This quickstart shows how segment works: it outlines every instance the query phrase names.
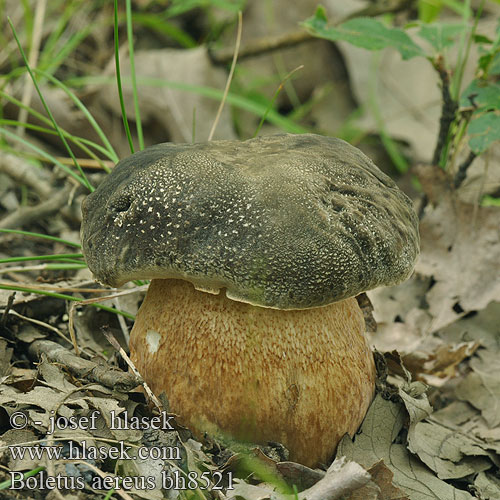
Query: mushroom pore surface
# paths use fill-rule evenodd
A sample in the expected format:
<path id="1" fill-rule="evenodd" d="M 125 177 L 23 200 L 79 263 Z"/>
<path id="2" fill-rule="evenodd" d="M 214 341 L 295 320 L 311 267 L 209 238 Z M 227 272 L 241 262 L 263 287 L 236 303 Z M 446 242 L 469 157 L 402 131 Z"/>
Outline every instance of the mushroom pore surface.
<path id="1" fill-rule="evenodd" d="M 419 240 L 416 216 L 409 198 L 359 150 L 338 139 L 311 134 L 299 135 L 283 134 L 244 141 L 218 141 L 196 144 L 158 144 L 122 160 L 83 204 L 82 245 L 87 264 L 98 280 L 114 287 L 132 279 L 181 278 L 192 282 L 197 288 L 215 293 L 222 288 L 230 299 L 278 309 L 303 309 L 332 303 L 376 287 L 404 281 L 411 273 L 418 251 Z"/>
<path id="2" fill-rule="evenodd" d="M 312 467 L 331 459 L 338 442 L 345 433 L 355 434 L 373 397 L 375 373 L 372 354 L 364 335 L 364 319 L 356 300 L 352 298 L 320 308 L 287 311 L 258 307 L 228 299 L 224 294 L 214 295 L 201 292 L 184 280 L 152 280 L 145 300 L 138 314 L 131 335 L 130 349 L 133 362 L 156 394 L 165 391 L 171 410 L 180 416 L 179 421 L 200 435 L 205 431 L 213 433 L 219 430 L 241 440 L 264 444 L 270 441 L 280 441 L 290 450 L 290 459 Z"/>

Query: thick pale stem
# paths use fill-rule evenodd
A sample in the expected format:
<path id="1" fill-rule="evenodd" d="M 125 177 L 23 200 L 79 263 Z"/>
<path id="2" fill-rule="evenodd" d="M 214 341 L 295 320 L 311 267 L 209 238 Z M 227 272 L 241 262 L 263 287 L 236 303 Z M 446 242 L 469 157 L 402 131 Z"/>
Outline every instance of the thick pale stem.
<path id="1" fill-rule="evenodd" d="M 268 441 L 281 441 L 290 451 L 291 459 L 312 466 L 327 462 L 332 456 L 339 441 L 345 433 L 354 434 L 359 426 L 373 397 L 375 372 L 372 354 L 365 338 L 363 316 L 354 298 L 315 309 L 285 311 L 258 307 L 228 299 L 224 293 L 213 295 L 198 291 L 189 283 L 179 280 L 153 280 L 132 331 L 130 345 L 132 359 L 156 395 L 165 391 L 172 411 L 180 416 L 179 422 L 198 432 L 219 430 L 240 439 L 264 444 Z"/>

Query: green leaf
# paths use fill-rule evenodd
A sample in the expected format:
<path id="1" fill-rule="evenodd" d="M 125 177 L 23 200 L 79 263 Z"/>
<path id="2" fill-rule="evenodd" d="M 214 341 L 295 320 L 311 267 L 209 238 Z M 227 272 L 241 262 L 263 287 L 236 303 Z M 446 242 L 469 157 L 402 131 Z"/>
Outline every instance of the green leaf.
<path id="1" fill-rule="evenodd" d="M 462 23 L 433 23 L 435 24 L 423 25 L 418 34 L 422 38 L 428 41 L 436 51 L 440 53 L 447 47 L 453 45 L 457 37 L 464 31 L 465 27 Z"/>
<path id="2" fill-rule="evenodd" d="M 425 56 L 426 55 L 420 46 L 413 42 L 406 32 L 398 28 L 392 28 L 386 26 L 376 19 L 365 17 L 355 18 L 347 21 L 336 27 L 328 27 L 325 11 L 323 7 L 318 7 L 314 15 L 301 24 L 315 36 L 332 41 L 343 40 L 348 42 L 356 46 L 370 50 L 380 50 L 388 47 L 392 47 L 399 51 L 405 60 L 417 56 Z"/>
<path id="3" fill-rule="evenodd" d="M 440 0 L 440 3 L 444 6 L 455 12 L 457 14 L 464 18 L 469 18 L 473 16 L 473 12 L 470 7 L 470 3 L 462 0 Z"/>
<path id="4" fill-rule="evenodd" d="M 245 0 L 174 0 L 170 3 L 171 5 L 166 12 L 167 17 L 169 18 L 177 16 L 199 7 L 203 8 L 210 7 L 220 8 L 220 9 L 236 13 L 244 7 Z"/>
<path id="5" fill-rule="evenodd" d="M 469 125 L 468 129 L 468 133 L 470 137 L 469 144 L 472 151 L 477 154 L 481 154 L 489 148 L 493 142 L 500 140 L 500 115 L 492 113 L 485 113 L 472 120 Z"/>
<path id="6" fill-rule="evenodd" d="M 440 14 L 443 8 L 446 7 L 453 11 L 457 14 L 464 18 L 469 18 L 473 15 L 470 7 L 460 0 L 418 0 L 418 9 L 419 19 L 424 22 L 429 23 L 435 20 Z"/>
<path id="7" fill-rule="evenodd" d="M 133 23 L 141 25 L 156 32 L 169 37 L 185 48 L 193 48 L 197 46 L 196 42 L 188 33 L 177 26 L 175 24 L 162 19 L 157 13 L 138 13 L 136 12 L 132 14 Z"/>
<path id="8" fill-rule="evenodd" d="M 500 207 L 500 198 L 498 198 L 488 195 L 484 195 L 481 200 L 481 205 L 484 206 L 493 206 Z"/>
<path id="9" fill-rule="evenodd" d="M 482 40 L 476 43 L 482 44 L 479 49 L 481 55 L 479 59 L 478 69 L 482 71 L 483 78 L 492 75 L 496 75 L 500 73 L 500 23 L 496 31 L 498 36 L 493 40 L 487 39 L 487 41 Z M 485 44 L 492 45 L 485 51 Z"/>
<path id="10" fill-rule="evenodd" d="M 480 44 L 490 44 L 494 43 L 494 40 L 485 35 L 479 34 L 475 34 L 473 37 L 474 42 Z"/>
<path id="11" fill-rule="evenodd" d="M 488 74 L 491 75 L 499 75 L 500 73 L 500 51 L 499 51 L 494 54 L 494 55 L 490 64 L 490 66 Z"/>
<path id="12" fill-rule="evenodd" d="M 438 17 L 440 13 L 442 8 L 442 4 L 440 1 L 432 0 L 418 0 L 418 16 L 421 21 L 427 23 L 434 21 Z"/>
<path id="13" fill-rule="evenodd" d="M 460 106 L 464 107 L 468 107 L 472 105 L 476 106 L 479 111 L 484 110 L 492 110 L 490 109 L 499 110 L 500 108 L 500 84 L 479 79 L 474 79 L 463 92 L 460 101 Z"/>

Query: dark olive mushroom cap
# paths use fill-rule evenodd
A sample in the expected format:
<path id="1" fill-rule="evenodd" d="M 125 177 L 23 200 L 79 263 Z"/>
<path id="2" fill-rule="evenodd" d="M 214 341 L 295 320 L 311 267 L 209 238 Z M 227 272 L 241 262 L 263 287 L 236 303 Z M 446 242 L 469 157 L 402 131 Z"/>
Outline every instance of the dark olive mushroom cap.
<path id="1" fill-rule="evenodd" d="M 196 288 L 214 293 L 225 287 L 228 298 L 260 306 L 282 309 L 301 309 L 325 305 L 382 285 L 394 284 L 405 280 L 412 271 L 419 249 L 418 221 L 409 198 L 358 149 L 339 139 L 311 134 L 299 135 L 286 134 L 260 137 L 246 141 L 217 141 L 193 144 L 164 143 L 150 147 L 119 162 L 112 172 L 83 203 L 82 243 L 86 262 L 98 281 L 116 287 L 132 279 L 179 278 L 192 282 Z"/>

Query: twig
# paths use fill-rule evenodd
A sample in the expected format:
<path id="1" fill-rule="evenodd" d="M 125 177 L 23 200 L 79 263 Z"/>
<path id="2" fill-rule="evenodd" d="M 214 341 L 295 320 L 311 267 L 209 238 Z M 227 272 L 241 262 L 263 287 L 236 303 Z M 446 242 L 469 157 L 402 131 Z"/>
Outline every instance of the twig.
<path id="1" fill-rule="evenodd" d="M 455 176 L 454 181 L 454 186 L 456 190 L 462 183 L 465 180 L 467 171 L 470 166 L 474 160 L 477 156 L 472 150 L 467 157 L 459 167 Z"/>
<path id="2" fill-rule="evenodd" d="M 133 374 L 112 368 L 106 364 L 101 365 L 92 361 L 86 360 L 77 356 L 57 343 L 46 340 L 36 340 L 30 344 L 28 351 L 31 356 L 38 359 L 43 352 L 50 362 L 63 364 L 75 375 L 100 384 L 106 387 L 122 392 L 127 392 L 141 383 L 140 379 Z"/>
<path id="3" fill-rule="evenodd" d="M 130 337 L 130 335 L 129 330 L 124 317 L 121 315 L 117 315 L 117 318 L 125 340 L 128 346 L 129 343 Z M 115 304 L 116 309 L 121 310 L 120 300 L 118 296 L 113 299 L 114 306 Z"/>
<path id="4" fill-rule="evenodd" d="M 71 303 L 69 307 L 68 320 L 68 327 L 72 344 L 75 352 L 75 354 L 78 358 L 80 355 L 80 351 L 79 349 L 74 326 L 74 319 L 75 303 Z"/>
<path id="5" fill-rule="evenodd" d="M 287 33 L 261 38 L 251 41 L 239 51 L 239 60 L 241 60 L 274 51 L 279 49 L 292 47 L 305 42 L 315 39 L 314 36 L 303 29 Z M 368 16 L 372 17 L 388 13 L 396 13 L 404 10 L 413 3 L 412 0 L 390 0 L 386 1 L 378 1 L 343 18 L 332 24 L 337 25 L 352 18 L 362 16 Z M 212 59 L 215 64 L 224 65 L 230 62 L 233 56 L 233 49 L 225 48 L 210 53 Z"/>
<path id="6" fill-rule="evenodd" d="M 238 10 L 238 27 L 236 40 L 232 62 L 229 74 L 227 79 L 223 97 L 221 101 L 213 124 L 208 137 L 208 141 L 211 141 L 220 118 L 222 111 L 224 107 L 232 80 L 237 60 L 240 47 L 242 31 L 242 12 Z"/>
<path id="7" fill-rule="evenodd" d="M 346 461 L 346 457 L 336 458 L 328 469 L 324 478 L 310 488 L 302 492 L 298 496 L 299 500 L 335 500 L 339 499 L 363 486 L 371 480 L 371 475 L 356 462 Z"/>
<path id="8" fill-rule="evenodd" d="M 0 320 L 0 327 L 5 327 L 6 322 L 7 320 L 7 316 L 14 302 L 16 292 L 12 292 L 14 293 L 10 294 L 7 300 L 7 303 L 3 311 L 2 316 Z"/>
<path id="9" fill-rule="evenodd" d="M 454 120 L 458 109 L 458 103 L 451 97 L 450 90 L 450 78 L 448 72 L 444 66 L 442 58 L 441 58 L 435 62 L 434 66 L 440 77 L 442 84 L 442 95 L 443 101 L 438 139 L 433 156 L 432 163 L 435 166 L 439 165 L 440 159 L 448 137 L 450 127 Z"/>
<path id="10" fill-rule="evenodd" d="M 70 344 L 70 339 L 59 329 L 49 324 L 36 319 L 25 316 L 21 314 L 14 310 L 8 311 L 10 310 L 6 309 L 5 313 L 15 316 L 26 321 L 37 325 L 52 331 L 54 332 L 64 340 Z M 16 294 L 12 294 L 9 298 L 14 296 Z"/>
<path id="11" fill-rule="evenodd" d="M 68 314 L 69 318 L 68 323 L 68 327 L 70 334 L 72 343 L 75 350 L 76 355 L 79 356 L 79 350 L 77 342 L 76 337 L 74 326 L 74 314 L 76 306 L 80 306 L 97 303 L 117 298 L 121 296 L 142 291 L 147 289 L 148 285 L 144 285 L 129 289 L 114 293 L 115 294 L 102 297 L 88 299 L 76 302 L 72 302 L 70 305 Z"/>
<path id="12" fill-rule="evenodd" d="M 132 371 L 141 382 L 146 392 L 150 399 L 157 407 L 160 411 L 163 407 L 163 406 L 159 399 L 156 397 L 146 382 L 142 380 L 142 378 L 140 374 L 130 358 L 123 349 L 113 335 L 112 335 L 104 329 L 102 329 L 103 333 L 112 346 L 117 350 L 123 359 L 127 364 Z"/>
<path id="13" fill-rule="evenodd" d="M 52 191 L 51 185 L 42 175 L 43 171 L 42 171 L 21 158 L 12 154 L 4 153 L 0 152 L 0 173 L 1 171 L 20 184 L 26 185 L 36 192 L 41 199 L 47 199 L 50 195 Z"/>
<path id="14" fill-rule="evenodd" d="M 241 49 L 239 56 L 240 60 L 260 55 L 280 49 L 285 48 L 292 47 L 307 41 L 313 40 L 315 36 L 304 30 L 297 30 L 297 31 L 286 33 L 281 35 L 265 37 L 254 40 L 250 42 L 246 46 Z M 210 54 L 215 64 L 224 65 L 230 61 L 234 51 L 226 48 Z"/>
<path id="15" fill-rule="evenodd" d="M 0 220 L 0 228 L 15 228 L 24 226 L 35 220 L 39 220 L 47 216 L 57 212 L 68 202 L 73 186 L 68 184 L 67 186 L 59 190 L 51 197 L 45 201 L 35 206 L 29 207 L 21 207 L 7 216 Z"/>

